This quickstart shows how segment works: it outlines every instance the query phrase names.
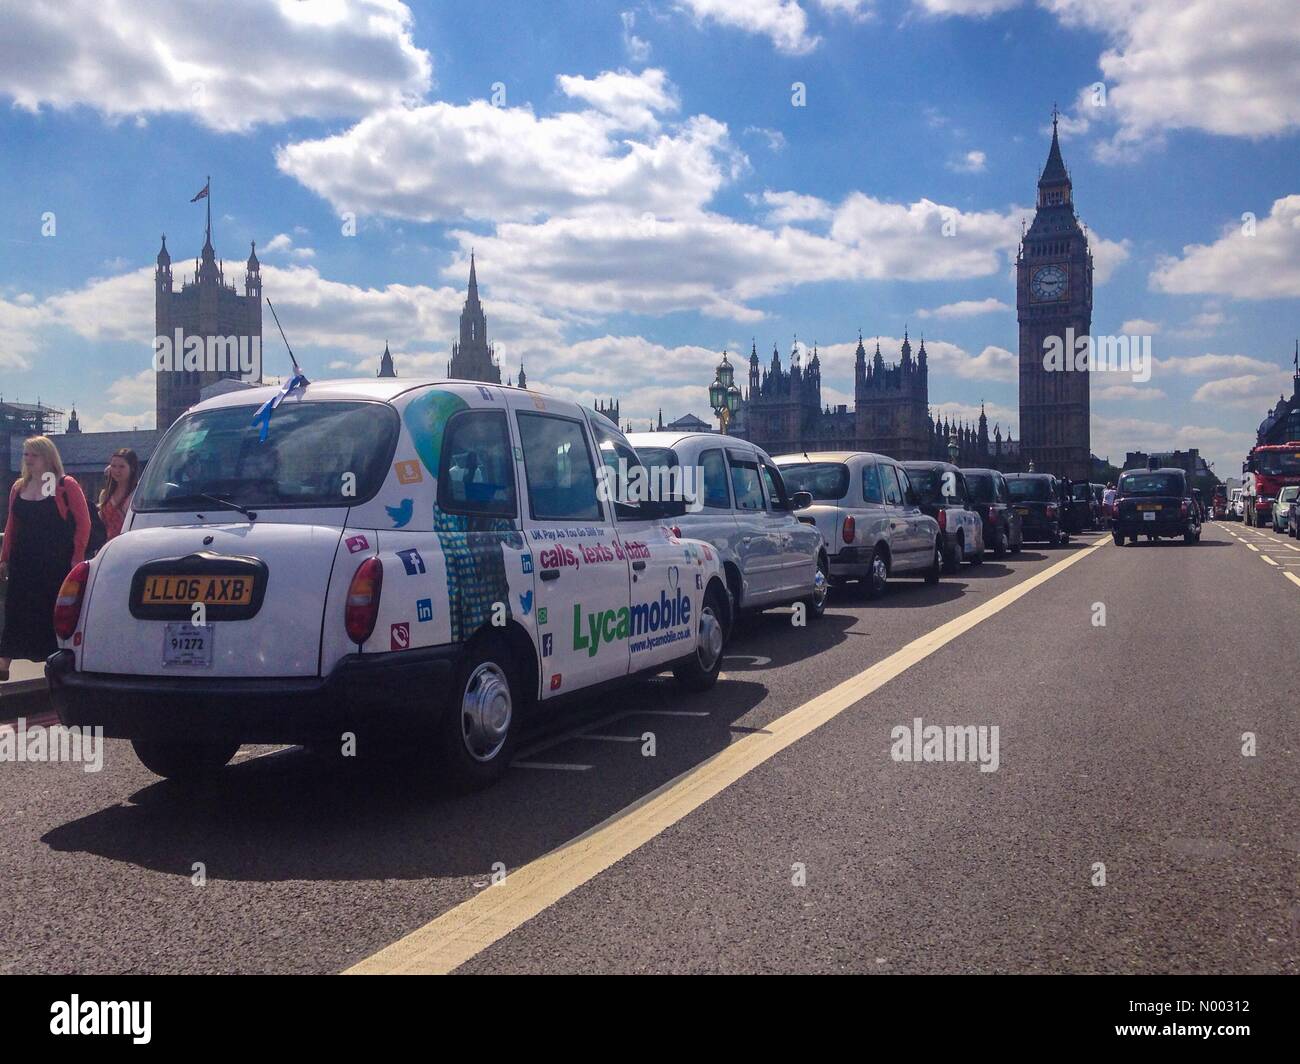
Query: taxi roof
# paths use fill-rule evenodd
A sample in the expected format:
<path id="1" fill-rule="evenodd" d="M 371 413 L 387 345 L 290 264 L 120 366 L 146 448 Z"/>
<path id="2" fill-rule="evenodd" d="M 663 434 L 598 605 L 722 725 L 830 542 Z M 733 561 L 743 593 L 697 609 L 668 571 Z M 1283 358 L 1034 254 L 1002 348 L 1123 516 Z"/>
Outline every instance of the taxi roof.
<path id="1" fill-rule="evenodd" d="M 366 377 L 362 378 L 332 378 L 313 381 L 286 397 L 286 402 L 351 399 L 389 402 L 408 391 L 438 384 L 461 384 L 527 391 L 508 386 L 449 378 L 379 378 Z M 266 385 L 250 388 L 233 390 L 200 402 L 190 409 L 205 410 L 230 407 L 257 406 L 274 397 L 281 389 L 282 385 Z"/>
<path id="2" fill-rule="evenodd" d="M 843 462 L 856 457 L 868 457 L 872 459 L 890 462 L 896 461 L 887 456 L 874 452 L 845 450 L 840 451 L 787 452 L 778 456 L 773 460 L 803 460 L 813 462 Z"/>

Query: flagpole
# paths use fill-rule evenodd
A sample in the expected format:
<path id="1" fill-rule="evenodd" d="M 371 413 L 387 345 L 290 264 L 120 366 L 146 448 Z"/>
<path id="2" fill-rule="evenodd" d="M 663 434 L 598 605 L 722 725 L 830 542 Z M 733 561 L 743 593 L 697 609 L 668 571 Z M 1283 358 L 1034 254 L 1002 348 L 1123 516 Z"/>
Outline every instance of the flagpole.
<path id="1" fill-rule="evenodd" d="M 206 205 L 207 209 L 207 228 L 206 237 L 209 244 L 211 243 L 211 205 L 210 182 L 210 174 L 206 179 L 205 188 L 209 194 L 205 198 L 207 201 Z"/>

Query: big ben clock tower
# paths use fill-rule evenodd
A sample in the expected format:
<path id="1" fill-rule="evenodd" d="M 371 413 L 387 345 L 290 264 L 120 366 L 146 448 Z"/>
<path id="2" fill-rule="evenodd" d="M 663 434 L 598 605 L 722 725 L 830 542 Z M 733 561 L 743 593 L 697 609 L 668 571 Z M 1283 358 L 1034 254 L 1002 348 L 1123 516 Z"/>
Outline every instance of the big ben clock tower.
<path id="1" fill-rule="evenodd" d="M 1032 459 L 1035 471 L 1050 472 L 1076 480 L 1089 480 L 1090 456 L 1090 372 L 1077 370 L 1072 339 L 1090 336 L 1093 264 L 1086 237 L 1074 212 L 1071 181 L 1061 157 L 1055 113 L 1050 151 L 1038 183 L 1038 200 L 1034 220 L 1022 239 L 1017 260 L 1017 305 L 1019 328 L 1019 397 L 1022 461 L 1027 464 Z M 1068 369 L 1045 367 L 1048 337 L 1059 337 L 1068 359 Z"/>

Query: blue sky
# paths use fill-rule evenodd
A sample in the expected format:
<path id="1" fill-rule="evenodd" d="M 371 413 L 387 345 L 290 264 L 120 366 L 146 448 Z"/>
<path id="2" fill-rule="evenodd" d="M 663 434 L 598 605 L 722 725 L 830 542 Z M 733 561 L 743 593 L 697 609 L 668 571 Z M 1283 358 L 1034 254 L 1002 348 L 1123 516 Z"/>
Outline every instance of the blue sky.
<path id="1" fill-rule="evenodd" d="M 1093 332 L 1150 334 L 1157 362 L 1149 383 L 1098 373 L 1093 380 L 1093 451 L 1120 460 L 1127 449 L 1198 445 L 1222 473 L 1234 472 L 1267 406 L 1288 391 L 1300 293 L 1300 35 L 1288 0 L 694 0 L 648 3 L 399 3 L 395 0 L 139 2 L 124 10 L 78 0 L 0 3 L 0 395 L 78 408 L 85 428 L 151 427 L 152 264 L 165 230 L 179 282 L 202 244 L 203 206 L 187 202 L 211 173 L 216 248 L 233 280 L 256 239 L 266 287 L 311 377 L 373 373 L 386 340 L 403 375 L 440 373 L 456 329 L 470 247 L 475 247 L 490 333 L 510 374 L 522 358 L 535 385 L 572 397 L 619 396 L 625 420 L 708 412 L 704 392 L 721 349 L 789 354 L 793 339 L 820 345 L 827 402 L 851 400 L 851 352 L 860 330 L 894 358 L 904 327 L 928 340 L 933 408 L 971 417 L 981 401 L 1017 434 L 1012 256 L 1049 143 L 1051 106 L 1060 104 L 1064 151 L 1098 263 Z M 267 372 L 276 372 L 281 348 L 267 342 Z"/>

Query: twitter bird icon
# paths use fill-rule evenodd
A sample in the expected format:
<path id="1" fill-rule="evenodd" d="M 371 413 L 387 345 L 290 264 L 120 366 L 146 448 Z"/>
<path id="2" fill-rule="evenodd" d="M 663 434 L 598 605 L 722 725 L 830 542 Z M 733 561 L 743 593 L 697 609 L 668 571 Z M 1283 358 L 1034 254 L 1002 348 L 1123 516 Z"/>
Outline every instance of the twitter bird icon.
<path id="1" fill-rule="evenodd" d="M 533 593 L 530 589 L 519 596 L 520 603 L 523 614 L 526 615 L 531 612 L 533 600 Z"/>
<path id="2" fill-rule="evenodd" d="M 393 523 L 393 527 L 398 528 L 405 527 L 410 521 L 413 515 L 413 499 L 405 497 L 398 506 L 384 506 Z"/>

